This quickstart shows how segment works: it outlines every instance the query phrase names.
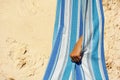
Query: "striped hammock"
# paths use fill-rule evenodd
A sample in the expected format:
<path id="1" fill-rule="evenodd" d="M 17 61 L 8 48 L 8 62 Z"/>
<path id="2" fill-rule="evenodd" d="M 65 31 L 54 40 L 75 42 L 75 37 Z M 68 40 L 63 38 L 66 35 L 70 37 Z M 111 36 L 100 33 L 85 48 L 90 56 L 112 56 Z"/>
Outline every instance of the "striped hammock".
<path id="1" fill-rule="evenodd" d="M 43 80 L 108 80 L 108 74 L 106 68 L 104 53 L 104 15 L 102 3 L 102 0 L 57 0 L 56 18 L 54 28 L 54 32 L 52 46 L 52 50 L 50 58 L 48 64 L 46 68 L 46 72 L 44 74 Z M 83 37 L 82 46 L 83 56 L 81 62 L 78 64 L 72 62 L 70 56 L 69 58 L 70 53 L 73 49 L 75 44 L 82 35 Z"/>

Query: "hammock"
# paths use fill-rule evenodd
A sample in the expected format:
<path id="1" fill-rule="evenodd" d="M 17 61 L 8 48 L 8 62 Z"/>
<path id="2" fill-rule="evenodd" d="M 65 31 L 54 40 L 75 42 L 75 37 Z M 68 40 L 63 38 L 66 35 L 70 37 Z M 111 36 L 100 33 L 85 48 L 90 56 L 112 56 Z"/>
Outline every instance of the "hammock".
<path id="1" fill-rule="evenodd" d="M 46 72 L 44 74 L 43 80 L 108 80 L 108 76 L 106 68 L 104 53 L 104 15 L 103 11 L 102 0 L 57 0 L 56 18 L 54 28 L 54 32 L 52 46 L 52 50 L 50 58 L 48 64 L 46 68 Z M 82 59 L 79 64 L 75 63 L 72 62 L 70 57 L 69 56 L 70 53 L 73 49 L 75 44 L 81 36 L 83 36 L 82 49 L 83 55 Z"/>

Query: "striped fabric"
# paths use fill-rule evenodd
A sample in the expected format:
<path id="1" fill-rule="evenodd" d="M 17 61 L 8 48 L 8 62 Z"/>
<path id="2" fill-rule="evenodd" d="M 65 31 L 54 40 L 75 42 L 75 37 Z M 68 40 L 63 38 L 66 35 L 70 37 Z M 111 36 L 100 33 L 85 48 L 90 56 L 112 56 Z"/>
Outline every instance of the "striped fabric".
<path id="1" fill-rule="evenodd" d="M 43 80 L 108 80 L 108 76 L 105 63 L 104 50 L 104 15 L 103 11 L 102 0 L 57 0 L 56 18 L 55 22 L 53 39 L 52 46 L 52 50 L 50 58 L 47 66 L 46 71 L 44 75 Z M 75 43 L 77 42 L 81 35 L 83 38 L 82 47 L 83 57 L 80 63 L 79 64 L 71 62 L 71 58 L 69 56 L 70 53 L 74 47 Z"/>

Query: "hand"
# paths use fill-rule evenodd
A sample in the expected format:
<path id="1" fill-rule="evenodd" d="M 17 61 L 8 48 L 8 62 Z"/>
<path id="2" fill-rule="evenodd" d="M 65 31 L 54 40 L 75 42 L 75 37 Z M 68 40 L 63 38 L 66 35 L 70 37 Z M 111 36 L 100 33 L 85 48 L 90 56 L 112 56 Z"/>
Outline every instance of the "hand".
<path id="1" fill-rule="evenodd" d="M 81 56 L 82 46 L 82 37 L 80 37 L 80 38 L 76 44 L 75 45 L 71 53 L 70 54 L 71 60 L 74 62 L 79 62 L 81 60 Z"/>

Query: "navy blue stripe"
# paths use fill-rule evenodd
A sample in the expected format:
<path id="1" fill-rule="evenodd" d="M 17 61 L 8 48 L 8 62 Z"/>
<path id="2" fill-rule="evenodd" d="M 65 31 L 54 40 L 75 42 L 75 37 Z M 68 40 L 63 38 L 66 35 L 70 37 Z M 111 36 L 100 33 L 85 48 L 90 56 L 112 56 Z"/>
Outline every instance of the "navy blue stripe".
<path id="1" fill-rule="evenodd" d="M 104 49 L 104 15 L 102 3 L 102 0 L 99 1 L 100 5 L 101 12 L 102 18 L 102 37 L 101 50 L 101 56 L 102 62 L 104 73 L 106 80 L 109 80 L 106 66 L 105 62 Z"/>
<path id="2" fill-rule="evenodd" d="M 55 44 L 54 49 L 53 47 L 52 52 L 50 60 L 48 64 L 48 66 L 45 73 L 43 80 L 48 80 L 53 69 L 53 66 L 55 62 L 56 57 L 59 47 L 61 41 L 63 29 L 64 27 L 64 0 L 62 0 L 62 4 L 61 8 L 62 6 L 61 11 L 61 16 L 60 27 L 57 38 Z"/>
<path id="3" fill-rule="evenodd" d="M 99 68 L 100 70 L 98 60 L 99 60 L 98 55 L 98 51 L 99 37 L 99 22 L 98 15 L 97 11 L 96 0 L 92 0 L 93 5 L 92 6 L 92 10 L 93 8 L 92 13 L 93 13 L 92 16 L 93 14 L 92 20 L 93 18 L 93 32 L 92 45 L 92 51 L 91 58 L 92 66 L 94 73 L 94 77 L 95 75 L 96 80 L 102 80 L 101 74 Z"/>

